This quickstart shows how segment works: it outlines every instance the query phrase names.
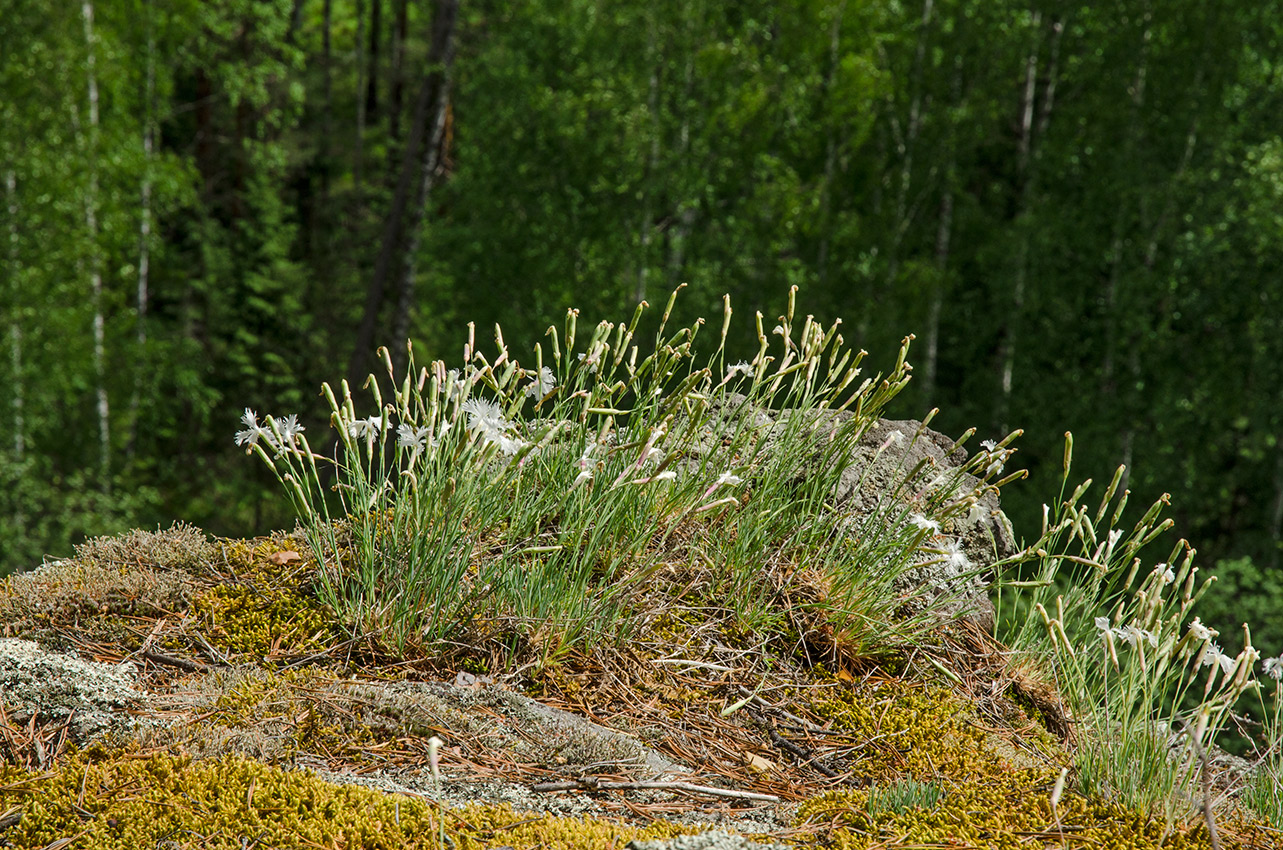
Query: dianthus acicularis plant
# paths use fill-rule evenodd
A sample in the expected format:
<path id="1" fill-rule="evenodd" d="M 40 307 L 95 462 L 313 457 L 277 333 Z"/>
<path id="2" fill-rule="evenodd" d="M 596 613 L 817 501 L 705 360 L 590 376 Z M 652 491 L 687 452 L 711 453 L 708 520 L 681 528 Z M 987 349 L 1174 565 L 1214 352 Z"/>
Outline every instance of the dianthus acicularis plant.
<path id="1" fill-rule="evenodd" d="M 1167 496 L 1154 503 L 1130 530 L 1119 525 L 1129 494 L 1118 490 L 1124 469 L 1119 468 L 1094 511 L 1082 501 L 1092 481 L 1085 481 L 1067 496 L 1073 439 L 1066 434 L 1062 495 L 1055 509 L 1045 506 L 1041 536 L 1013 560 L 1034 564 L 1034 578 L 1004 583 L 1018 598 L 1000 606 L 999 637 L 1054 679 L 1081 735 L 1077 753 L 1077 783 L 1084 793 L 1101 795 L 1165 817 L 1169 823 L 1204 804 L 1209 792 L 1202 784 L 1208 752 L 1242 694 L 1262 689 L 1255 667 L 1260 655 L 1244 625 L 1244 649 L 1235 657 L 1225 655 L 1215 640 L 1217 633 L 1191 614 L 1215 577 L 1199 580 L 1193 551 L 1183 539 L 1156 565 L 1144 569 L 1138 554 L 1173 524 L 1159 518 Z M 1244 799 L 1275 825 L 1283 825 L 1277 781 L 1280 733 L 1278 680 L 1283 669 L 1283 656 L 1264 661 L 1261 674 L 1276 681 L 1272 713 L 1267 710 L 1262 765 Z"/>
<path id="2" fill-rule="evenodd" d="M 938 477 L 905 498 L 887 498 L 872 516 L 856 516 L 833 498 L 857 442 L 908 380 L 907 340 L 890 375 L 860 379 L 863 353 L 845 348 L 837 327 L 795 320 L 793 291 L 786 312 L 769 336 L 757 314 L 758 353 L 750 362 L 727 363 L 725 347 L 732 314 L 728 299 L 713 351 L 701 357 L 695 345 L 704 321 L 673 331 L 667 329 L 676 294 L 669 300 L 652 345 L 635 341 L 645 303 L 627 324 L 600 323 L 582 336 L 574 309 L 525 365 L 516 361 L 496 327 L 494 355 L 485 355 L 471 327 L 460 368 L 435 363 L 396 376 L 387 349 L 381 350 L 390 397 L 373 375 L 366 384 L 372 407 L 359 413 L 351 386 L 323 387 L 338 440 L 330 457 L 314 451 L 294 416 L 259 419 L 248 409 L 236 441 L 270 465 L 296 507 L 320 570 L 320 594 L 356 634 L 376 634 L 388 645 L 439 646 L 481 635 L 537 647 L 548 656 L 598 640 L 622 639 L 643 618 L 655 571 L 684 563 L 713 574 L 718 602 L 748 631 L 778 635 L 784 625 L 777 599 L 799 580 L 824 588 L 803 600 L 821 610 L 850 646 L 876 648 L 913 634 L 912 618 L 889 629 L 893 612 L 911 602 L 892 583 L 904 570 L 943 558 L 966 564 L 957 541 L 941 533 L 941 523 L 972 510 L 979 496 Z M 974 468 L 992 478 L 1005 449 L 978 453 Z M 931 470 L 905 469 L 904 480 L 925 479 Z"/>
<path id="3" fill-rule="evenodd" d="M 820 612 L 850 650 L 870 653 L 922 639 L 931 618 L 901 616 L 918 608 L 894 580 L 906 571 L 939 559 L 969 566 L 953 533 L 985 494 L 1016 476 L 999 479 L 1013 435 L 976 453 L 964 468 L 979 485 L 917 467 L 905 470 L 875 511 L 861 514 L 833 497 L 861 438 L 910 379 L 907 338 L 890 373 L 860 380 L 863 352 L 846 349 L 837 327 L 795 320 L 793 289 L 786 313 L 768 336 L 757 313 L 758 353 L 748 362 L 727 363 L 728 299 L 714 350 L 701 356 L 695 346 L 704 322 L 670 331 L 671 297 L 652 343 L 637 342 L 644 302 L 626 325 L 602 322 L 581 336 L 574 309 L 524 366 L 515 359 L 496 327 L 494 354 L 483 353 L 472 327 L 458 368 L 439 361 L 396 376 L 388 350 L 380 351 L 388 376 L 366 381 L 370 407 L 359 413 L 352 387 L 322 385 L 337 439 L 330 454 L 314 452 L 295 416 L 259 418 L 247 409 L 237 441 L 271 467 L 297 510 L 319 570 L 319 594 L 355 634 L 376 636 L 387 646 L 443 647 L 480 637 L 534 648 L 546 658 L 600 641 L 620 641 L 653 616 L 658 574 L 684 565 L 712 579 L 716 603 L 749 633 L 776 638 L 788 630 L 780 600 Z M 1082 503 L 1090 480 L 1046 510 L 1041 535 L 1006 565 L 1033 564 L 1033 578 L 1000 584 L 998 636 L 1057 683 L 1078 733 L 1077 787 L 1174 819 L 1198 799 L 1202 759 L 1240 695 L 1261 689 L 1250 639 L 1238 657 L 1226 657 L 1191 610 L 1206 588 L 1183 540 L 1163 562 L 1143 570 L 1138 553 L 1169 527 L 1157 502 L 1129 532 L 1118 526 L 1127 500 L 1116 475 L 1095 511 Z M 1279 778 L 1280 696 L 1276 685 L 1266 728 L 1265 767 L 1244 798 L 1277 825 L 1283 825 Z M 1283 674 L 1283 656 L 1265 661 L 1266 678 Z M 1073 444 L 1066 442 L 1066 482 Z"/>

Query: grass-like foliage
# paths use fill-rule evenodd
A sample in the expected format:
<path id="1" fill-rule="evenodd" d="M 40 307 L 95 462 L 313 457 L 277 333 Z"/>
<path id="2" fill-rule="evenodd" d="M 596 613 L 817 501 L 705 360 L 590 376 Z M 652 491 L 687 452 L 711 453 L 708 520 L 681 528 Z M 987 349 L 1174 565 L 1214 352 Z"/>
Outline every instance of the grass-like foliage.
<path id="1" fill-rule="evenodd" d="M 914 628 L 912 619 L 888 626 L 907 600 L 892 585 L 897 574 L 928 561 L 961 557 L 954 542 L 939 536 L 939 523 L 973 508 L 979 493 L 957 491 L 956 478 L 885 499 L 878 511 L 857 515 L 833 497 L 858 441 L 908 380 L 907 339 L 890 374 L 860 379 L 863 353 L 846 348 L 837 327 L 795 318 L 794 291 L 785 314 L 769 336 L 757 314 L 758 353 L 751 362 L 728 363 L 725 348 L 733 312 L 727 299 L 719 335 L 704 355 L 696 350 L 704 321 L 672 331 L 667 324 L 677 293 L 669 300 L 652 343 L 637 341 L 644 303 L 627 324 L 602 322 L 583 335 L 573 309 L 523 367 L 496 329 L 494 354 L 484 354 L 471 327 L 460 369 L 438 362 L 395 375 L 388 351 L 380 350 L 388 376 L 366 382 L 372 408 L 360 412 L 351 387 L 323 388 L 338 437 L 332 456 L 315 453 L 294 416 L 259 423 L 251 410 L 237 439 L 272 468 L 295 505 L 320 568 L 320 595 L 357 633 L 376 634 L 388 645 L 433 647 L 480 636 L 538 649 L 544 658 L 601 640 L 621 640 L 653 613 L 656 572 L 683 567 L 712 576 L 716 599 L 748 633 L 779 635 L 786 626 L 778 599 L 804 581 L 810 590 L 800 602 L 818 610 L 855 652 L 883 647 Z M 906 482 L 930 471 L 905 469 Z"/>
<path id="2" fill-rule="evenodd" d="M 943 795 L 942 787 L 933 782 L 922 782 L 912 779 L 905 779 L 886 785 L 876 785 L 870 790 L 868 807 L 871 814 L 888 813 L 901 814 L 915 808 L 928 810 L 934 807 Z"/>
<path id="3" fill-rule="evenodd" d="M 1245 803 L 1276 829 L 1283 829 L 1283 730 L 1283 655 L 1266 660 L 1264 668 L 1265 675 L 1273 680 L 1272 693 L 1268 703 L 1262 693 L 1263 688 L 1257 688 L 1263 722 L 1262 744 L 1258 745 L 1257 768 L 1243 792 L 1242 798 Z"/>
<path id="4" fill-rule="evenodd" d="M 1083 502 L 1091 480 L 1068 492 L 1073 440 L 1067 435 L 1061 496 L 1056 508 L 1045 507 L 1041 536 L 1013 560 L 1033 564 L 1032 579 L 1006 582 L 1006 591 L 1019 590 L 1018 598 L 1000 606 L 999 635 L 1043 674 L 1054 677 L 1080 732 L 1077 760 L 1077 781 L 1083 793 L 1119 799 L 1134 807 L 1166 817 L 1169 823 L 1188 814 L 1207 794 L 1201 783 L 1209 750 L 1241 694 L 1261 687 L 1253 667 L 1260 656 L 1245 625 L 1244 650 L 1231 658 L 1213 640 L 1218 634 L 1190 614 L 1215 577 L 1199 578 L 1193 551 L 1182 539 L 1162 562 L 1144 568 L 1141 552 L 1173 524 L 1160 518 L 1167 496 L 1154 503 L 1130 530 L 1119 525 L 1129 494 L 1118 491 L 1123 470 L 1118 470 L 1095 509 Z M 1273 725 L 1268 731 L 1278 746 L 1277 693 Z M 1263 670 L 1277 676 L 1279 659 L 1270 659 Z"/>

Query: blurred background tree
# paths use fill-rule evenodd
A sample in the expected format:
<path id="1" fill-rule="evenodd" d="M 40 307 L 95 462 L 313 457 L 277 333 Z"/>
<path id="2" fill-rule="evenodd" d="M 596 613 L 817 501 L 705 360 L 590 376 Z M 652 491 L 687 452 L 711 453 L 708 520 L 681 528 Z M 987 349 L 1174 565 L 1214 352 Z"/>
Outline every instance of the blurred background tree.
<path id="1" fill-rule="evenodd" d="M 681 318 L 715 314 L 726 291 L 741 315 L 739 346 L 749 348 L 753 310 L 774 318 L 794 283 L 808 312 L 845 319 L 848 338 L 885 360 L 905 333 L 916 333 L 914 386 L 898 412 L 912 418 L 939 406 L 938 428 L 997 438 L 1016 426 L 1031 481 L 1009 489 L 1007 508 L 1026 529 L 1057 490 L 1062 432 L 1075 431 L 1079 472 L 1102 480 L 1124 462 L 1137 506 L 1170 491 L 1181 531 L 1212 561 L 1236 559 L 1232 573 L 1278 585 L 1283 499 L 1283 156 L 1279 2 L 1012 2 L 1008 0 L 804 0 L 797 2 L 442 0 L 81 0 L 80 4 L 0 0 L 0 301 L 6 356 L 0 359 L 7 438 L 0 470 L 0 571 L 28 567 L 90 535 L 184 518 L 219 534 L 251 535 L 291 521 L 273 486 L 231 444 L 241 409 L 300 414 L 314 432 L 324 431 L 318 383 L 368 370 L 374 346 L 413 337 L 421 358 L 457 358 L 465 323 L 502 324 L 510 345 L 531 345 L 571 305 L 590 319 L 620 317 L 686 283 Z"/>

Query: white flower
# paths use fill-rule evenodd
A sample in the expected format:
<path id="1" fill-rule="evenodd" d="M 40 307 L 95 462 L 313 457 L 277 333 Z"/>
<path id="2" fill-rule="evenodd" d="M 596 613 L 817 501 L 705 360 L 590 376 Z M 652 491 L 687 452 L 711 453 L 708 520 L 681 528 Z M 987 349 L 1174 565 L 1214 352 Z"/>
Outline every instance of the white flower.
<path id="1" fill-rule="evenodd" d="M 497 435 L 509 427 L 509 423 L 504 419 L 502 410 L 497 403 L 483 399 L 469 399 L 463 403 L 463 411 L 469 415 L 468 429 L 472 431 L 484 433 L 488 436 Z"/>
<path id="2" fill-rule="evenodd" d="M 586 354 L 580 352 L 577 356 L 579 362 L 588 369 L 591 374 L 597 374 L 600 358 L 600 352 L 596 349 Z"/>
<path id="3" fill-rule="evenodd" d="M 524 390 L 527 395 L 540 400 L 556 387 L 556 379 L 550 367 L 543 366 L 537 376 L 532 374 L 533 380 Z"/>
<path id="4" fill-rule="evenodd" d="M 353 439 L 359 439 L 367 437 L 372 438 L 378 435 L 385 426 L 384 420 L 382 416 L 372 416 L 365 419 L 357 419 L 348 424 L 348 431 Z"/>
<path id="5" fill-rule="evenodd" d="M 1266 659 L 1263 663 L 1263 670 L 1264 674 L 1278 681 L 1283 679 L 1283 653 L 1279 657 Z"/>
<path id="6" fill-rule="evenodd" d="M 1175 581 L 1175 572 L 1165 563 L 1159 563 L 1154 569 L 1154 573 L 1160 575 L 1162 585 L 1170 584 Z"/>
<path id="7" fill-rule="evenodd" d="M 986 439 L 981 441 L 981 446 L 989 452 L 993 452 L 997 447 L 997 443 L 993 440 Z"/>
<path id="8" fill-rule="evenodd" d="M 1219 633 L 1214 630 L 1201 623 L 1201 619 L 1196 617 L 1189 625 L 1189 630 L 1197 640 L 1205 642 L 1210 641 L 1212 637 Z"/>
<path id="9" fill-rule="evenodd" d="M 740 361 L 732 365 L 727 368 L 726 378 L 727 382 L 737 375 L 748 376 L 752 376 L 754 371 L 752 365 L 744 361 Z"/>
<path id="10" fill-rule="evenodd" d="M 235 444 L 239 445 L 255 446 L 261 437 L 271 445 L 271 432 L 260 426 L 257 421 L 257 414 L 251 409 L 246 407 L 241 418 L 242 423 L 246 426 L 245 430 L 238 431 L 235 436 Z"/>
<path id="11" fill-rule="evenodd" d="M 486 436 L 488 441 L 496 443 L 503 454 L 508 455 L 513 455 L 530 444 L 525 441 L 515 438 L 511 438 L 505 435 L 499 435 L 497 439 L 493 439 L 487 434 Z"/>
<path id="12" fill-rule="evenodd" d="M 962 549 L 962 542 L 958 539 L 953 539 L 946 542 L 945 547 L 945 553 L 947 557 L 947 563 L 955 569 L 964 570 L 970 567 L 971 563 Z"/>
<path id="13" fill-rule="evenodd" d="M 1141 642 L 1148 643 L 1152 648 L 1157 648 L 1157 637 L 1151 632 L 1141 629 L 1134 625 L 1129 625 L 1124 627 L 1120 627 L 1113 629 L 1114 635 L 1120 639 L 1123 640 L 1133 647 L 1137 647 Z"/>
<path id="14" fill-rule="evenodd" d="M 591 469 L 583 469 L 576 477 L 572 485 L 572 489 L 590 480 L 595 476 Z"/>
<path id="15" fill-rule="evenodd" d="M 593 451 L 596 447 L 595 443 L 590 442 L 586 443 L 580 457 L 574 462 L 574 466 L 583 472 L 589 470 L 592 464 L 592 460 L 591 456 Z"/>
<path id="16" fill-rule="evenodd" d="M 629 482 L 633 484 L 644 484 L 676 479 L 676 472 L 672 470 L 666 470 L 648 477 L 635 479 Z"/>
<path id="17" fill-rule="evenodd" d="M 1095 627 L 1103 633 L 1111 633 L 1111 626 L 1109 618 L 1102 616 L 1094 618 Z"/>
<path id="18" fill-rule="evenodd" d="M 967 521 L 970 526 L 980 522 L 989 516 L 988 510 L 978 502 L 971 504 L 969 509 Z"/>
<path id="19" fill-rule="evenodd" d="M 919 514 L 913 514 L 910 518 L 911 524 L 924 531 L 928 531 L 932 534 L 937 534 L 940 530 L 940 526 L 939 522 L 925 517 Z"/>
<path id="20" fill-rule="evenodd" d="M 1227 675 L 1231 672 L 1235 665 L 1235 659 L 1224 654 L 1219 645 L 1212 643 L 1208 643 L 1205 647 L 1199 658 L 1199 666 L 1206 666 L 1219 665 L 1222 671 Z"/>
<path id="21" fill-rule="evenodd" d="M 428 426 L 422 426 L 417 428 L 407 423 L 402 423 L 397 427 L 398 441 L 398 446 L 405 448 L 421 449 L 424 446 L 429 430 Z"/>
<path id="22" fill-rule="evenodd" d="M 513 425 L 503 418 L 501 407 L 494 402 L 482 399 L 470 399 L 463 404 L 463 409 L 469 416 L 468 429 L 480 435 L 488 443 L 496 445 L 504 455 L 513 455 L 529 444 L 524 441 L 510 436 L 507 432 Z"/>
<path id="23" fill-rule="evenodd" d="M 293 446 L 297 438 L 306 428 L 297 422 L 297 415 L 291 414 L 284 419 L 279 425 L 282 436 L 287 445 Z"/>
<path id="24" fill-rule="evenodd" d="M 716 482 L 716 486 L 729 486 L 733 487 L 738 486 L 743 483 L 743 479 L 729 472 L 725 472 L 720 475 Z"/>

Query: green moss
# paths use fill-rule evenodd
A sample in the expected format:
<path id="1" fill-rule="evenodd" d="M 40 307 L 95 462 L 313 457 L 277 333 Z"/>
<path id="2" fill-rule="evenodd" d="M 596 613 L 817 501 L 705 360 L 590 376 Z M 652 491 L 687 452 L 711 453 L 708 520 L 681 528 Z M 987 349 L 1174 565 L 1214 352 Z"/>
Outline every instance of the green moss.
<path id="1" fill-rule="evenodd" d="M 1109 850 L 1116 848 L 1164 848 L 1182 850 L 1211 847 L 1202 824 L 1165 833 L 1163 821 L 1150 818 L 1116 804 L 1066 794 L 1058 804 L 1059 828 L 1050 807 L 1050 790 L 1041 771 L 1023 770 L 972 782 L 945 784 L 944 794 L 934 808 L 912 808 L 901 813 L 883 809 L 870 813 L 868 790 L 830 792 L 802 803 L 797 816 L 799 826 L 827 824 L 833 827 L 828 836 L 835 848 L 851 850 L 892 845 L 965 845 L 1010 850 L 1046 845 Z"/>
<path id="2" fill-rule="evenodd" d="M 1164 822 L 1105 799 L 1088 799 L 1066 790 L 1053 815 L 1050 799 L 1057 770 L 1051 765 L 1017 769 L 992 749 L 990 736 L 974 721 L 970 707 L 943 689 L 893 679 L 868 683 L 858 687 L 832 690 L 814 706 L 837 728 L 863 742 L 849 768 L 857 778 L 891 784 L 911 776 L 938 785 L 943 792 L 933 806 L 891 807 L 870 803 L 876 787 L 828 792 L 801 803 L 796 816 L 797 826 L 812 829 L 827 826 L 826 841 L 839 850 L 855 850 L 889 846 L 958 845 L 1013 849 L 1034 846 L 1071 846 L 1077 848 L 1166 848 L 1180 850 L 1211 847 L 1205 827 L 1198 820 L 1166 830 Z M 1239 820 L 1223 828 L 1223 847 L 1250 845 L 1226 836 L 1250 836 L 1262 846 L 1277 846 L 1255 826 Z"/>
<path id="3" fill-rule="evenodd" d="M 275 651 L 303 651 L 318 648 L 329 635 L 330 618 L 318 603 L 295 592 L 273 588 L 263 588 L 235 585 L 217 585 L 196 598 L 194 608 L 207 624 L 210 640 L 231 651 L 260 657 Z"/>
<path id="4" fill-rule="evenodd" d="M 872 780 L 886 780 L 908 776 L 926 780 L 945 778 L 959 780 L 998 773 L 1004 769 L 1001 761 L 986 745 L 985 733 L 969 722 L 970 709 L 942 687 L 917 685 L 897 679 L 886 679 L 851 688 L 833 688 L 820 700 L 813 702 L 813 708 L 840 730 L 863 742 L 856 750 L 853 762 L 846 767 L 857 777 Z"/>
<path id="5" fill-rule="evenodd" d="M 286 771 L 234 756 L 199 762 L 171 755 L 121 753 L 100 762 L 72 759 L 53 772 L 37 776 L 0 764 L 0 813 L 18 805 L 23 817 L 3 835 L 14 848 L 42 848 L 60 838 L 76 836 L 76 845 L 104 850 L 132 850 L 143 847 L 201 848 L 239 850 L 245 846 L 353 848 L 392 850 L 439 847 L 442 810 L 421 798 L 329 783 L 306 771 Z M 448 845 L 461 850 L 474 850 L 499 844 L 560 850 L 620 847 L 629 840 L 671 836 L 687 830 L 661 824 L 643 829 L 592 819 L 530 819 L 502 806 L 475 806 L 444 811 L 444 830 Z"/>
<path id="6" fill-rule="evenodd" d="M 222 546 L 223 558 L 240 581 L 235 584 L 218 584 L 196 597 L 193 608 L 206 624 L 212 642 L 233 652 L 261 657 L 274 652 L 303 652 L 320 648 L 328 641 L 334 622 L 333 616 L 318 600 L 302 591 L 300 578 L 307 571 L 306 562 L 294 547 L 303 548 L 297 541 L 275 537 L 257 541 L 227 541 Z"/>

